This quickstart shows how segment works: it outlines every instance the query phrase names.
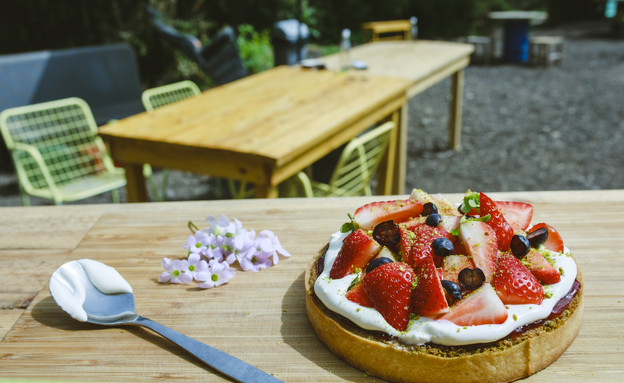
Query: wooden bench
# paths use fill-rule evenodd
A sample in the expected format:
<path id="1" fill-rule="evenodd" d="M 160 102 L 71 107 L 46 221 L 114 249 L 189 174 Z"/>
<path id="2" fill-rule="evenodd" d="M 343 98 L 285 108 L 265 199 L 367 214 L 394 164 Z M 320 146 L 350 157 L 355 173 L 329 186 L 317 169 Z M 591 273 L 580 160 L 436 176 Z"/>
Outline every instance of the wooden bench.
<path id="1" fill-rule="evenodd" d="M 362 28 L 366 37 L 369 33 L 371 37 L 367 40 L 372 42 L 386 40 L 409 40 L 411 36 L 411 24 L 409 20 L 394 20 L 392 21 L 387 21 L 367 22 L 362 24 Z"/>
<path id="2" fill-rule="evenodd" d="M 559 36 L 535 36 L 530 38 L 530 45 L 529 58 L 531 65 L 548 67 L 554 64 L 562 65 L 563 56 L 563 38 Z"/>
<path id="3" fill-rule="evenodd" d="M 490 65 L 494 56 L 492 39 L 487 36 L 477 36 L 471 35 L 466 38 L 466 42 L 474 46 L 474 51 L 471 57 L 471 62 L 478 64 Z"/>
<path id="4" fill-rule="evenodd" d="M 0 55 L 0 111 L 9 108 L 72 97 L 78 97 L 86 101 L 93 113 L 98 125 L 139 113 L 145 110 L 141 101 L 142 90 L 135 53 L 129 44 L 112 44 L 107 45 L 58 50 L 50 50 L 4 55 Z M 11 168 L 5 145 L 0 141 L 1 167 L 6 170 Z"/>

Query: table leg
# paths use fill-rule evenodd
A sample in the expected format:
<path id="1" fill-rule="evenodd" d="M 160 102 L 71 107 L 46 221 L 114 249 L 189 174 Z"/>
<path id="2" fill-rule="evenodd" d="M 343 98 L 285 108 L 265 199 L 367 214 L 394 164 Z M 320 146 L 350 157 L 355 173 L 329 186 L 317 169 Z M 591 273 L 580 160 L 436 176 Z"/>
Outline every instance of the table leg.
<path id="1" fill-rule="evenodd" d="M 392 132 L 387 150 L 379 165 L 377 173 L 377 182 L 376 195 L 388 195 L 393 194 L 395 165 L 397 154 L 397 134 L 398 128 L 396 128 L 398 118 L 390 118 L 395 124 L 395 128 Z"/>
<path id="2" fill-rule="evenodd" d="M 463 94 L 464 76 L 464 70 L 460 69 L 451 76 L 451 97 L 449 119 L 449 149 L 454 150 L 459 150 L 461 147 L 461 135 L 462 113 Z"/>
<path id="3" fill-rule="evenodd" d="M 128 202 L 149 202 L 149 198 L 143 171 L 143 166 L 135 164 L 125 164 L 123 166 L 125 170 L 127 199 Z"/>
<path id="4" fill-rule="evenodd" d="M 255 198 L 277 198 L 278 196 L 278 190 L 277 186 L 269 185 L 254 185 L 255 191 Z"/>

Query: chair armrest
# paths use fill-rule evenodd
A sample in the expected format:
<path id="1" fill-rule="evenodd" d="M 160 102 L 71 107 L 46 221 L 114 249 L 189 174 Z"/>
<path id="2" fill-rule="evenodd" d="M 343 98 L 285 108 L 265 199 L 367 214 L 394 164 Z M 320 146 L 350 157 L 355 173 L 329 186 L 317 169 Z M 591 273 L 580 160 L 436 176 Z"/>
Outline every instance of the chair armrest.
<path id="1" fill-rule="evenodd" d="M 297 173 L 296 178 L 298 179 L 302 186 L 305 193 L 306 197 L 310 198 L 314 197 L 314 195 L 311 182 L 309 178 L 306 174 L 305 172 L 301 171 Z"/>
<path id="2" fill-rule="evenodd" d="M 48 186 L 52 190 L 56 191 L 57 189 L 56 184 L 51 175 L 44 161 L 40 151 L 34 146 L 22 143 L 15 143 L 11 153 L 16 169 L 17 174 L 20 181 L 25 189 L 34 189 L 27 175 L 26 171 L 23 167 L 20 160 L 17 158 L 18 152 L 23 152 L 28 154 L 36 163 Z"/>

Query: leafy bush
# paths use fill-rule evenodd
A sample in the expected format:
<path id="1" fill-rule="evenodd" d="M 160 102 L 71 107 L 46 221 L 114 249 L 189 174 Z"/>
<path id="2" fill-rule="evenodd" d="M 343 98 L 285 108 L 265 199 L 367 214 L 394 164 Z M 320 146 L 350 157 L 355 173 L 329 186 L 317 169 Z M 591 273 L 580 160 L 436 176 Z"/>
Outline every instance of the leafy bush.
<path id="1" fill-rule="evenodd" d="M 248 24 L 243 24 L 238 26 L 238 33 L 237 42 L 245 67 L 252 73 L 257 73 L 268 69 L 274 66 L 274 60 L 269 30 L 267 29 L 257 33 L 252 26 Z"/>

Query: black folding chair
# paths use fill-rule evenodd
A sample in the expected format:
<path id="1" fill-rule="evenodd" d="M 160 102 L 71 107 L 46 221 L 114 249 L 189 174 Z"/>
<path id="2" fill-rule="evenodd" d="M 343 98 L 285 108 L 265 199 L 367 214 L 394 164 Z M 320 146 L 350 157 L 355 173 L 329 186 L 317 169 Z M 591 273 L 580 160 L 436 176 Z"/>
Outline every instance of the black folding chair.
<path id="1" fill-rule="evenodd" d="M 196 62 L 204 72 L 208 75 L 218 84 L 224 84 L 244 77 L 248 74 L 243 64 L 236 42 L 235 34 L 233 29 L 229 27 L 225 28 L 216 35 L 209 44 L 203 46 L 199 39 L 194 36 L 187 34 L 181 32 L 169 25 L 165 24 L 159 11 L 150 6 L 146 6 L 146 10 L 150 18 L 152 24 L 163 37 L 172 45 L 192 60 Z"/>

